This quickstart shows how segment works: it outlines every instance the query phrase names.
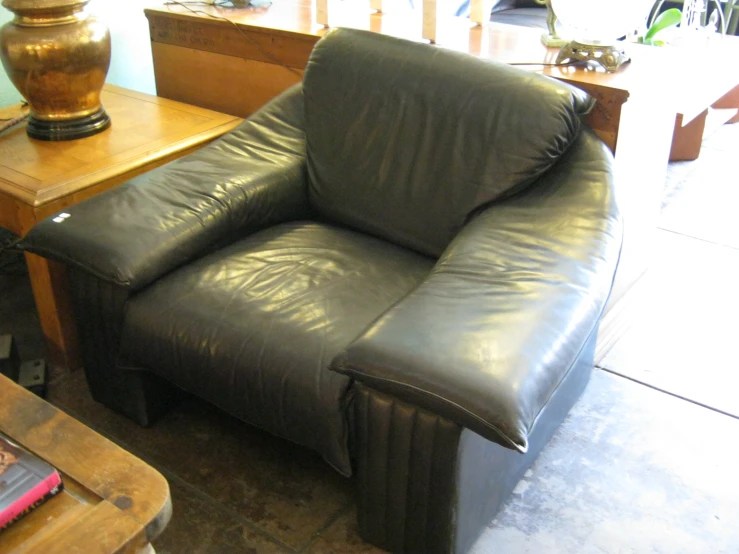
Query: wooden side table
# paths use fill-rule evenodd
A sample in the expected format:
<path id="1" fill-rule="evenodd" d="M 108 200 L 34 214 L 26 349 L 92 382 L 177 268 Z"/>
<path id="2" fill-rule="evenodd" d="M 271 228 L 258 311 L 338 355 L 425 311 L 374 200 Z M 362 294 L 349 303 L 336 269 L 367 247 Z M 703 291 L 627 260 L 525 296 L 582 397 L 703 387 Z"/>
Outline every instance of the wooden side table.
<path id="1" fill-rule="evenodd" d="M 23 236 L 40 220 L 80 201 L 193 151 L 237 126 L 242 120 L 236 117 L 106 84 L 102 97 L 104 105 L 112 120 L 111 128 L 95 136 L 68 142 L 45 142 L 28 139 L 23 124 L 0 134 L 0 226 Z M 77 367 L 80 363 L 76 334 L 66 283 L 66 275 L 61 265 L 31 254 L 25 254 L 42 329 L 46 340 L 50 363 L 64 367 Z M 0 109 L 0 119 L 19 114 L 20 106 Z"/>
<path id="2" fill-rule="evenodd" d="M 149 543 L 165 528 L 171 516 L 172 510 L 168 483 L 159 472 L 78 421 L 0 375 L 0 430 L 11 439 L 51 464 L 61 473 L 65 489 L 0 533 L 0 553 L 59 554 L 72 552 L 97 553 L 143 554 L 154 552 Z"/>

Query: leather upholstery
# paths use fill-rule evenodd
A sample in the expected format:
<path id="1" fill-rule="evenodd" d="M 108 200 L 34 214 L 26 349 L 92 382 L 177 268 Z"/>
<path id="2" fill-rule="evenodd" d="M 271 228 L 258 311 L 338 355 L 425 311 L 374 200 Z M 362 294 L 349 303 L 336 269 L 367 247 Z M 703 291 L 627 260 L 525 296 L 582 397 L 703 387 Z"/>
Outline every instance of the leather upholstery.
<path id="1" fill-rule="evenodd" d="M 360 384 L 355 386 L 354 414 L 357 443 L 356 473 L 358 504 L 358 527 L 363 538 L 389 551 L 430 554 L 451 552 L 464 553 L 468 551 L 552 436 L 586 386 L 591 374 L 596 335 L 595 329 L 588 339 L 582 355 L 576 360 L 532 429 L 530 450 L 523 454 L 502 447 L 443 417 Z"/>
<path id="2" fill-rule="evenodd" d="M 148 425 L 170 400 L 162 385 L 169 382 L 271 432 L 315 449 L 345 475 L 361 467 L 360 529 L 365 539 L 405 551 L 449 552 L 463 547 L 494 509 L 510 490 L 512 479 L 528 466 L 581 390 L 592 363 L 594 337 L 618 261 L 622 228 L 615 197 L 610 152 L 579 122 L 592 100 L 568 85 L 514 68 L 482 62 L 433 47 L 354 30 L 331 30 L 315 49 L 302 84 L 281 95 L 229 135 L 191 155 L 68 209 L 63 224 L 45 219 L 24 238 L 27 250 L 72 265 L 76 316 L 83 338 L 87 377 L 96 398 Z M 354 393 L 370 390 L 393 408 L 354 412 Z M 385 502 L 408 492 L 408 505 L 387 511 Z M 439 445 L 457 445 L 455 453 L 433 448 L 438 433 Z M 408 528 L 386 520 L 406 517 Z"/>
<path id="3" fill-rule="evenodd" d="M 311 215 L 306 196 L 302 93 L 299 87 L 293 87 L 233 131 L 205 148 L 130 181 L 66 210 L 72 216 L 57 223 L 51 217 L 29 234 L 25 244 L 36 253 L 76 266 L 101 278 L 131 290 L 140 289 L 167 272 L 240 236 L 274 224 Z"/>
<path id="4" fill-rule="evenodd" d="M 434 264 L 431 260 L 373 237 L 315 222 L 297 222 L 278 225 L 252 235 L 167 275 L 128 302 L 120 353 L 188 391 L 194 392 L 247 422 L 322 453 L 328 462 L 343 474 L 351 475 L 345 415 L 349 400 L 350 378 L 327 370 L 332 358 L 372 321 L 417 285 Z"/>
<path id="5" fill-rule="evenodd" d="M 421 285 L 377 320 L 333 362 L 332 367 L 380 390 L 406 399 L 451 419 L 500 444 L 526 452 L 528 431 L 576 358 L 604 308 L 610 291 L 621 244 L 621 225 L 613 195 L 599 184 L 611 181 L 611 164 L 602 142 L 590 132 L 582 132 L 573 147 L 541 181 L 520 194 L 489 207 L 462 230 Z"/>
<path id="6" fill-rule="evenodd" d="M 304 79 L 305 120 L 311 205 L 325 217 L 429 255 L 439 256 L 468 220 L 491 202 L 522 189 L 546 171 L 566 151 L 580 130 L 580 116 L 589 110 L 593 102 L 583 91 L 546 77 L 454 52 L 373 33 L 351 33 L 336 29 L 317 44 L 306 67 Z M 439 65 L 448 69 L 440 74 Z"/>

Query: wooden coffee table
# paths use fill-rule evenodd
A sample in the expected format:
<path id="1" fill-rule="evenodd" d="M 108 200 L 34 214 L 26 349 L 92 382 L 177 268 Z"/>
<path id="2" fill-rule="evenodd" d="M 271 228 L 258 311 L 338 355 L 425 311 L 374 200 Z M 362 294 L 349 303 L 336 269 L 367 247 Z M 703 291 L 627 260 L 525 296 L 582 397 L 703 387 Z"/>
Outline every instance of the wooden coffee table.
<path id="1" fill-rule="evenodd" d="M 149 544 L 167 525 L 172 513 L 169 487 L 163 476 L 150 466 L 53 406 L 0 375 L 0 430 L 16 442 L 54 466 L 61 473 L 65 490 L 25 516 L 0 533 L 0 553 L 65 554 L 72 552 L 91 554 L 141 554 L 154 551 Z"/>
<path id="2" fill-rule="evenodd" d="M 112 86 L 107 84 L 102 95 L 103 104 L 113 120 L 111 128 L 95 136 L 67 142 L 46 142 L 28 139 L 23 124 L 0 134 L 0 226 L 23 236 L 40 220 L 82 200 L 195 150 L 233 128 L 241 122 L 240 118 Z M 61 265 L 28 253 L 26 259 L 50 362 L 61 367 L 78 367 L 80 363 L 75 327 L 66 285 L 66 275 Z M 0 109 L 0 118 L 9 118 L 19 113 L 20 106 Z"/>

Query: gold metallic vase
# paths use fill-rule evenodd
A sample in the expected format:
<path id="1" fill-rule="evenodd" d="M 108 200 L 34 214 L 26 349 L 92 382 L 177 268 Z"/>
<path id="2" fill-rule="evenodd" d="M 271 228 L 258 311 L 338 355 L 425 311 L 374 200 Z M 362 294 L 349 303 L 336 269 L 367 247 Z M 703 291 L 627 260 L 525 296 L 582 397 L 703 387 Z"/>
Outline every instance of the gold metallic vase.
<path id="1" fill-rule="evenodd" d="M 110 119 L 100 102 L 100 94 L 109 68 L 111 49 L 110 34 L 106 27 L 83 9 L 90 0 L 3 0 L 2 5 L 15 14 L 13 21 L 6 23 L 0 30 L 0 58 L 9 77 L 29 105 L 30 113 L 27 132 L 30 137 L 42 140 L 70 140 L 93 135 L 110 127 Z"/>

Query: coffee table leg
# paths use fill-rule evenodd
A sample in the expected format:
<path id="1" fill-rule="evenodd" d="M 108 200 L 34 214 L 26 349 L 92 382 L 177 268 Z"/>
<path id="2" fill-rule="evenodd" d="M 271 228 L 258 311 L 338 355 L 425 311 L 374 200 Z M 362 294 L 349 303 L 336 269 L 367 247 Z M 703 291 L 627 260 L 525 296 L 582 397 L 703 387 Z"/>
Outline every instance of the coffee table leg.
<path id="1" fill-rule="evenodd" d="M 81 366 L 78 344 L 76 327 L 73 317 L 66 272 L 63 265 L 26 252 L 25 255 L 32 287 L 43 333 L 46 341 L 48 360 L 50 364 L 69 369 L 75 369 Z"/>

